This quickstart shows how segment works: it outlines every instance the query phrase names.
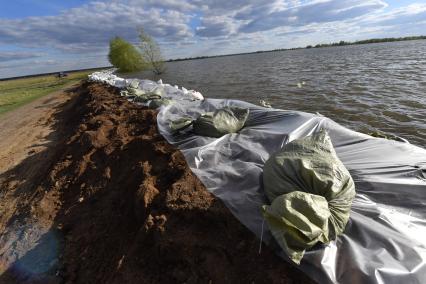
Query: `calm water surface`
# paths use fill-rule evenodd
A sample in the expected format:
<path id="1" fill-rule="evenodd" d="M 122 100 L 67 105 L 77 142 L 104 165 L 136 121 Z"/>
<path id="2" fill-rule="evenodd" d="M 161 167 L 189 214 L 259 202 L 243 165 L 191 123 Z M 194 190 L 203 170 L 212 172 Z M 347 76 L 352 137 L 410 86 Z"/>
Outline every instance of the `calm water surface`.
<path id="1" fill-rule="evenodd" d="M 269 102 L 276 108 L 304 111 L 314 113 L 318 112 L 349 128 L 363 132 L 368 132 L 378 130 L 400 136 L 419 146 L 426 147 L 426 40 L 391 43 L 387 43 L 316 49 L 309 49 L 244 55 L 167 63 L 167 73 L 160 75 L 165 83 L 175 84 L 200 91 L 207 98 L 231 98 L 244 100 L 257 104 L 260 98 Z M 155 77 L 149 71 L 127 76 L 157 80 L 161 78 Z M 300 87 L 299 83 L 306 82 Z"/>

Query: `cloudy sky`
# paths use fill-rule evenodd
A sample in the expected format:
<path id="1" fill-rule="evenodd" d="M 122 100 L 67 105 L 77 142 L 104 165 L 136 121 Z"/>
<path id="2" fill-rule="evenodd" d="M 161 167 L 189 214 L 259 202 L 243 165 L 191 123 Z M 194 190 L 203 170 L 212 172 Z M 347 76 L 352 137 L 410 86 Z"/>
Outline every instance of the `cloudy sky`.
<path id="1" fill-rule="evenodd" d="M 0 78 L 64 70 L 103 66 L 107 65 L 108 40 L 115 35 L 121 36 L 132 42 L 137 43 L 137 31 L 141 26 L 160 43 L 166 58 L 189 57 L 295 47 L 344 40 L 348 41 L 378 37 L 391 37 L 426 34 L 426 0 L 190 0 L 186 1 L 174 0 L 68 0 L 64 1 L 52 0 L 0 0 Z"/>

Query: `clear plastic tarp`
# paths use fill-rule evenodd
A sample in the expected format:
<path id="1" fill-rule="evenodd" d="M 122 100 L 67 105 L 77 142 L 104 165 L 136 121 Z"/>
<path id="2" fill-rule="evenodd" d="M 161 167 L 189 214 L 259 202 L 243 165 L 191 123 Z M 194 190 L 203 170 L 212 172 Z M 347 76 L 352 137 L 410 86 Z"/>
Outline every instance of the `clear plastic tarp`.
<path id="1" fill-rule="evenodd" d="M 222 100 L 214 99 L 196 100 L 192 98 L 184 99 L 177 93 L 167 93 L 167 97 L 174 99 L 176 103 L 161 107 L 157 119 L 160 132 L 170 143 L 177 146 L 183 153 L 190 167 L 210 192 L 222 200 L 234 215 L 239 220 L 260 238 L 262 231 L 262 222 L 261 205 L 269 204 L 263 190 L 262 177 L 263 166 L 266 160 L 288 142 L 307 136 L 324 129 L 329 133 L 337 155 L 349 171 L 355 183 L 357 193 L 352 206 L 350 218 L 343 235 L 327 245 L 319 245 L 307 251 L 298 268 L 319 283 L 426 283 L 426 150 L 408 143 L 376 138 L 350 130 L 323 116 L 301 112 L 265 108 L 237 100 Z M 190 131 L 175 134 L 169 129 L 170 122 L 186 116 L 195 118 L 204 113 L 213 111 L 226 106 L 249 108 L 250 113 L 245 126 L 239 133 L 226 135 L 219 138 L 214 138 L 199 136 Z M 291 263 L 288 258 L 275 242 L 266 227 L 263 238 L 278 254 Z M 152 85 L 163 84 L 151 82 Z M 140 80 L 146 84 L 147 80 Z"/>

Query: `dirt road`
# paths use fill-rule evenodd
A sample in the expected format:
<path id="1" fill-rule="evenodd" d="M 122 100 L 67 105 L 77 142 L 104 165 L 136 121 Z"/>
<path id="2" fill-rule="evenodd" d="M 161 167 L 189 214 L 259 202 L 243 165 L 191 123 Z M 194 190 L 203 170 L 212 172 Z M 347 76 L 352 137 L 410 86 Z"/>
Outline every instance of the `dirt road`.
<path id="1" fill-rule="evenodd" d="M 9 112 L 0 116 L 0 174 L 12 168 L 18 164 L 24 159 L 47 148 L 48 144 L 58 142 L 57 137 L 48 136 L 53 133 L 53 114 L 66 102 L 71 98 L 72 94 L 69 92 L 59 91 L 43 97 L 19 108 L 17 110 Z M 68 90 L 73 90 L 71 86 Z"/>
<path id="2" fill-rule="evenodd" d="M 39 184 L 44 178 L 53 162 L 58 155 L 59 147 L 64 141 L 63 130 L 58 124 L 61 114 L 72 108 L 71 100 L 77 96 L 73 91 L 77 84 L 64 90 L 50 94 L 12 111 L 0 116 L 0 275 L 36 245 L 39 240 L 50 228 L 53 222 L 53 217 L 42 213 L 49 211 L 51 206 L 46 203 L 40 204 L 39 193 L 42 189 Z M 0 282 L 6 281 L 0 277 Z"/>

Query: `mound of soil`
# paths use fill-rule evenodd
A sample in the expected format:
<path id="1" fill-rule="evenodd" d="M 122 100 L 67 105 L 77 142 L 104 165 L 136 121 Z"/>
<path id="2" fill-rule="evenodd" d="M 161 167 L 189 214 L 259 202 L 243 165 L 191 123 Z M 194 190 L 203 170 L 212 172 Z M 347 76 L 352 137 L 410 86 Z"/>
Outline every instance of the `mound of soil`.
<path id="1" fill-rule="evenodd" d="M 312 283 L 305 276 L 275 255 L 266 247 L 258 254 L 259 240 L 232 216 L 228 209 L 217 199 L 208 192 L 188 167 L 182 154 L 175 148 L 167 143 L 158 132 L 155 111 L 129 103 L 117 93 L 116 89 L 98 84 L 85 83 L 73 92 L 77 94 L 54 115 L 56 135 L 60 136 L 61 142 L 45 150 L 50 154 L 40 152 L 30 158 L 1 176 L 0 183 L 3 197 L 8 196 L 5 191 L 13 191 L 14 206 L 0 208 L 9 218 L 0 219 L 0 283 Z M 25 187 L 16 181 L 25 174 L 22 170 L 37 167 L 37 174 L 25 175 Z"/>

